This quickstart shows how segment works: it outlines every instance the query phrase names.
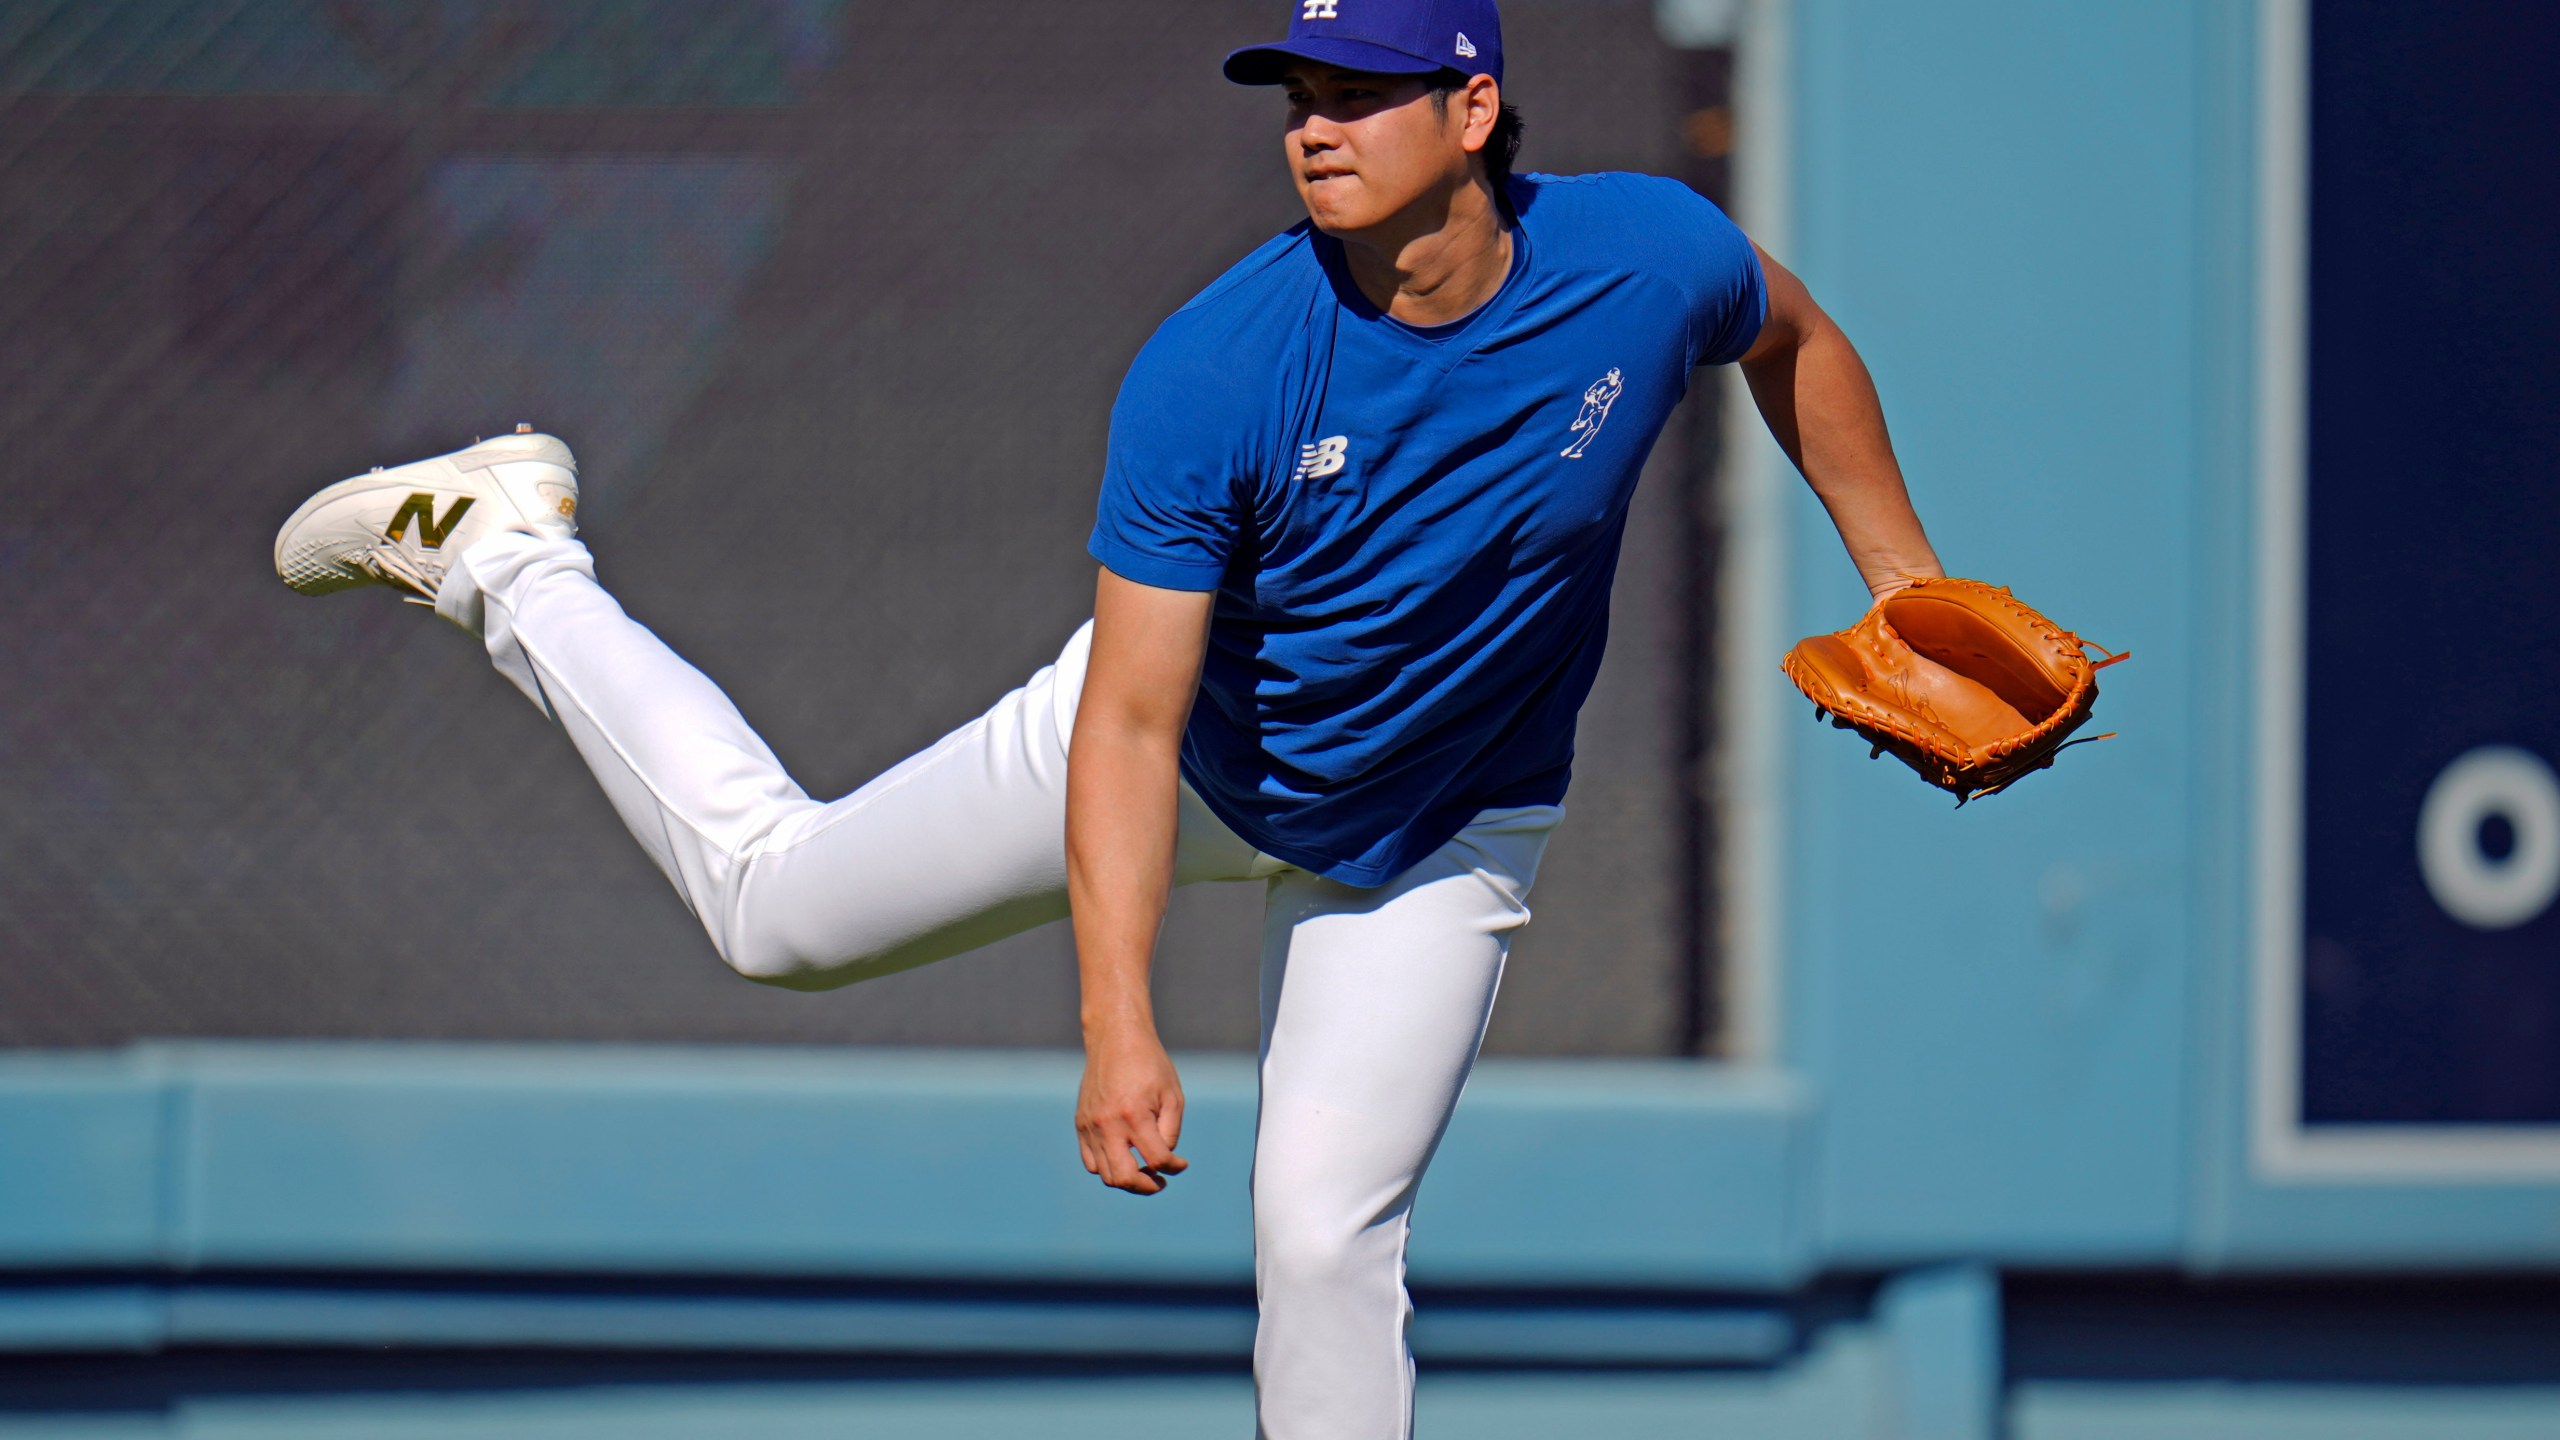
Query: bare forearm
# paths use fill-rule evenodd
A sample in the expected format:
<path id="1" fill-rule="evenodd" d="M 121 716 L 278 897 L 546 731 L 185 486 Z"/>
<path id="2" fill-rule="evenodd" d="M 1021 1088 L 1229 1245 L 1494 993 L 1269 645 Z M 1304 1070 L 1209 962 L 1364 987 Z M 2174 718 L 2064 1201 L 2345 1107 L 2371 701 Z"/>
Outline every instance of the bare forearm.
<path id="1" fill-rule="evenodd" d="M 1745 364 L 1745 376 L 1769 428 L 1824 505 L 1871 593 L 1881 593 L 1912 577 L 1942 574 L 1939 562 L 1910 501 L 1872 379 L 1847 337 L 1825 317 L 1800 344 Z"/>
<path id="2" fill-rule="evenodd" d="M 1178 783 L 1172 743 L 1148 730 L 1080 720 L 1069 761 L 1068 874 L 1079 965 L 1086 1064 L 1077 1104 L 1078 1141 L 1085 1168 L 1107 1184 L 1139 1194 L 1156 1194 L 1187 1165 L 1173 1149 L 1179 1143 L 1182 1107 L 1179 1079 L 1155 1029 L 1148 978 L 1171 879 Z"/>
<path id="3" fill-rule="evenodd" d="M 1894 453 L 1875 384 L 1852 344 L 1791 271 L 1760 251 L 1770 305 L 1761 337 L 1740 365 L 1767 426 L 1824 505 L 1870 592 L 1879 596 L 1913 579 L 1944 574 L 1915 511 Z"/>
<path id="4" fill-rule="evenodd" d="M 1153 953 L 1170 889 L 1176 828 L 1178 771 L 1173 748 L 1150 736 L 1114 730 L 1101 720 L 1077 730 L 1069 770 L 1067 865 L 1082 994 L 1081 1018 L 1089 1043 L 1099 1035 L 1155 1032 L 1148 985 Z"/>

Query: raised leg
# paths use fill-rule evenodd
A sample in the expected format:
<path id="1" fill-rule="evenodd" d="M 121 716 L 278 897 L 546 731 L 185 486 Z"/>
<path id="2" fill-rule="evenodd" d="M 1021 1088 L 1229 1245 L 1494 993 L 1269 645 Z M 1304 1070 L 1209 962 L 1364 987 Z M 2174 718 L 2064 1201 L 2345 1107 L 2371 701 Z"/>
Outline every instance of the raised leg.
<path id="1" fill-rule="evenodd" d="M 1067 914 L 1063 850 L 1066 756 L 1089 640 L 1079 628 L 1055 663 L 939 742 L 837 801 L 809 798 L 723 693 L 628 614 L 595 580 L 591 557 L 579 541 L 505 532 L 478 543 L 456 563 L 437 600 L 443 613 L 477 623 L 495 666 L 559 722 L 636 838 L 699 918 L 724 961 L 750 979 L 797 988 L 829 988 L 954 955 Z M 1244 878 L 1255 856 L 1186 791 L 1179 879 Z"/>

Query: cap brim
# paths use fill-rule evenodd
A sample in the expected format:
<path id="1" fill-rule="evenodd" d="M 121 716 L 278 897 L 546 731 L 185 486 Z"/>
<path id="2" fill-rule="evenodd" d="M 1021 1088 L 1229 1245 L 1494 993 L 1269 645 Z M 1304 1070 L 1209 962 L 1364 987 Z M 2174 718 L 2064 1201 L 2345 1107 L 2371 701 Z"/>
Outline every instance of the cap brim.
<path id="1" fill-rule="evenodd" d="M 1247 85 L 1280 84 L 1292 62 L 1311 61 L 1350 71 L 1400 75 L 1431 74 L 1448 67 L 1442 62 L 1363 41 L 1320 37 L 1313 37 L 1238 49 L 1226 58 L 1222 71 L 1231 82 Z"/>

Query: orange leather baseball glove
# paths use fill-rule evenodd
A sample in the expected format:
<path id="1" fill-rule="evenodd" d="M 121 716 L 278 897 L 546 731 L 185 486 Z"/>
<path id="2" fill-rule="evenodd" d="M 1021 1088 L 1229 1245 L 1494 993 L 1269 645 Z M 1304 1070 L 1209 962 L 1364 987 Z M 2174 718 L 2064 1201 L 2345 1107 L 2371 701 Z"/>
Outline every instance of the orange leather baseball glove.
<path id="1" fill-rule="evenodd" d="M 1850 629 L 1806 638 L 1791 649 L 1782 663 L 1788 676 L 1835 727 L 1856 731 L 1872 745 L 1871 756 L 1892 753 L 1930 782 L 1966 801 L 2003 790 L 2030 772 L 2048 767 L 2090 716 L 2097 694 L 2095 671 L 2126 658 L 2084 641 L 2000 588 L 1971 579 L 1918 579 L 1874 607 Z M 2084 649 L 2099 649 L 2106 657 L 2093 662 Z"/>

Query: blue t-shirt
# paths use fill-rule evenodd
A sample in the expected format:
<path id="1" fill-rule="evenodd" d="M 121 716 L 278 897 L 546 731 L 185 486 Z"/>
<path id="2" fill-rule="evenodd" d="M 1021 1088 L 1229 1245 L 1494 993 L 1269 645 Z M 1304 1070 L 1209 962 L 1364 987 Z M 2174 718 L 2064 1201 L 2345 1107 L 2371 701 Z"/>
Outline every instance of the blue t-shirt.
<path id="1" fill-rule="evenodd" d="M 1211 809 L 1263 852 L 1352 885 L 1381 885 L 1442 845 L 1484 808 L 1560 802 L 1569 780 L 1575 718 L 1601 662 L 1611 586 L 1630 498 L 1645 458 L 1696 366 L 1735 361 L 1755 340 L 1766 310 L 1764 281 L 1749 242 L 1715 206 L 1678 182 L 1633 174 L 1515 177 L 1514 264 L 1500 292 L 1464 320 L 1426 330 L 1389 319 L 1348 278 L 1338 244 L 1303 223 L 1262 246 L 1164 323 L 1132 364 L 1115 405 L 1093 556 L 1124 578 L 1154 587 L 1217 592 L 1201 691 L 1182 746 L 1183 773 Z"/>

